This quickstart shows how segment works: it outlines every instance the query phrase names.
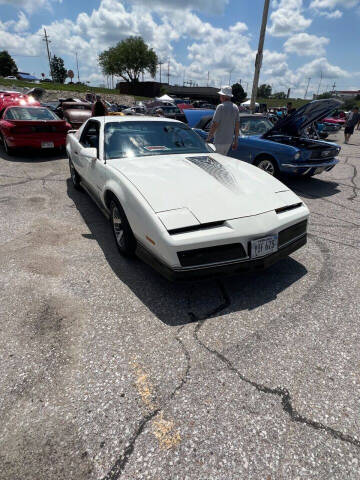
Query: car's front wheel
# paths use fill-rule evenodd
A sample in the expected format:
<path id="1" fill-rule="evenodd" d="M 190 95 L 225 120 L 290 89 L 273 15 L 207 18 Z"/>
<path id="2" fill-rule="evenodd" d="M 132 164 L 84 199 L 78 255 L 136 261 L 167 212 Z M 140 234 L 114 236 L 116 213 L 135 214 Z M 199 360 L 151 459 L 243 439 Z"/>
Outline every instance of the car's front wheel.
<path id="1" fill-rule="evenodd" d="M 128 221 L 124 212 L 121 206 L 117 200 L 113 199 L 110 203 L 111 222 L 114 236 L 119 252 L 126 256 L 133 256 L 135 252 L 136 246 L 136 241 Z"/>
<path id="2" fill-rule="evenodd" d="M 279 175 L 278 167 L 277 166 L 275 161 L 271 158 L 261 158 L 256 161 L 255 164 L 257 167 L 263 170 L 269 174 L 275 177 Z"/>
<path id="3" fill-rule="evenodd" d="M 5 151 L 7 155 L 12 156 L 14 152 L 13 148 L 9 147 L 4 136 L 2 134 L 1 136 L 1 141 Z"/>
<path id="4" fill-rule="evenodd" d="M 71 178 L 73 185 L 75 189 L 80 190 L 81 188 L 81 179 L 79 175 L 76 171 L 72 161 L 69 158 L 69 166 Z"/>

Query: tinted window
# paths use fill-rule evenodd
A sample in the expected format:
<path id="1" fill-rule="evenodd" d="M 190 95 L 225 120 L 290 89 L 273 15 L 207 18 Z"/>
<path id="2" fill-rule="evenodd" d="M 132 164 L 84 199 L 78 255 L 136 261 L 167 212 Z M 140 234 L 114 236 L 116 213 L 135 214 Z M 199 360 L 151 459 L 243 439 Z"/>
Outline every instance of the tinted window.
<path id="1" fill-rule="evenodd" d="M 84 130 L 81 136 L 80 143 L 85 147 L 87 147 L 96 148 L 98 152 L 99 142 L 99 123 L 95 121 L 89 121 L 84 129 Z"/>
<path id="2" fill-rule="evenodd" d="M 246 135 L 261 135 L 267 132 L 274 125 L 266 118 L 247 117 L 249 118 L 241 118 L 240 125 L 240 130 L 241 134 Z"/>
<path id="3" fill-rule="evenodd" d="M 46 120 L 58 120 L 57 116 L 47 108 L 33 107 L 15 107 L 7 110 L 4 118 L 11 120 L 25 120 L 29 121 Z"/>
<path id="4" fill-rule="evenodd" d="M 210 151 L 201 138 L 185 125 L 180 123 L 162 122 L 141 121 L 137 122 L 114 122 L 105 124 L 105 157 L 108 159 L 117 158 L 172 154 L 185 153 L 208 153 Z"/>

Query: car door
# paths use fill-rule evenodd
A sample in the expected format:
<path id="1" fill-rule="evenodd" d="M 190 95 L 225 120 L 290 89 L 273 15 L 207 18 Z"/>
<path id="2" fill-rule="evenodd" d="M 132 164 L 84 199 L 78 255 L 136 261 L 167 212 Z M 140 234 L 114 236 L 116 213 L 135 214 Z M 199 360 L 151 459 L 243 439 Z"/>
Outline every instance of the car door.
<path id="1" fill-rule="evenodd" d="M 84 165 L 85 165 L 83 177 L 89 187 L 96 196 L 100 196 L 102 190 L 106 180 L 106 167 L 102 157 L 103 153 L 100 147 L 103 136 L 102 130 L 103 130 L 102 124 L 97 120 L 90 119 L 87 124 L 80 138 L 80 144 L 85 148 L 96 148 L 97 152 L 97 157 L 93 159 L 84 158 Z"/>

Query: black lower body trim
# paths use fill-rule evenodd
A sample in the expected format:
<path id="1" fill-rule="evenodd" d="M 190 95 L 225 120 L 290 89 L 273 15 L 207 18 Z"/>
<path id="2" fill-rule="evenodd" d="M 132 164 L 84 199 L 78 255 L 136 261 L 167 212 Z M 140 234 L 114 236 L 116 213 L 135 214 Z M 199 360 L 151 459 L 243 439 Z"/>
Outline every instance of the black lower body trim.
<path id="1" fill-rule="evenodd" d="M 206 267 L 189 269 L 172 269 L 163 263 L 148 251 L 143 245 L 138 243 L 136 252 L 137 256 L 159 273 L 169 280 L 174 281 L 198 280 L 212 278 L 216 278 L 220 276 L 229 276 L 244 273 L 261 271 L 266 269 L 280 260 L 286 257 L 303 246 L 307 243 L 307 234 L 279 249 L 277 252 L 265 257 L 253 260 L 240 261 L 236 263 L 218 265 L 214 265 Z"/>

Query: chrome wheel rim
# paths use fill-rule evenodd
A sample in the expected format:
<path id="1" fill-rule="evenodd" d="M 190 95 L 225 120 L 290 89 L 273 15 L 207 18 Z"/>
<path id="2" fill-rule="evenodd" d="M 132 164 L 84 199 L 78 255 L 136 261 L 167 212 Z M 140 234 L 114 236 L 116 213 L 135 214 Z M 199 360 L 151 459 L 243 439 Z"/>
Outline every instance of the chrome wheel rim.
<path id="1" fill-rule="evenodd" d="M 259 168 L 265 171 L 271 175 L 274 176 L 275 172 L 275 168 L 273 164 L 270 160 L 262 160 L 258 165 Z"/>
<path id="2" fill-rule="evenodd" d="M 119 246 L 123 245 L 124 232 L 122 220 L 118 209 L 115 205 L 112 210 L 112 220 L 115 237 L 117 242 Z"/>

